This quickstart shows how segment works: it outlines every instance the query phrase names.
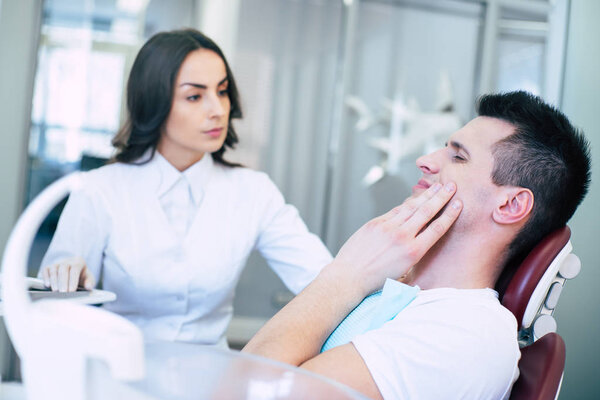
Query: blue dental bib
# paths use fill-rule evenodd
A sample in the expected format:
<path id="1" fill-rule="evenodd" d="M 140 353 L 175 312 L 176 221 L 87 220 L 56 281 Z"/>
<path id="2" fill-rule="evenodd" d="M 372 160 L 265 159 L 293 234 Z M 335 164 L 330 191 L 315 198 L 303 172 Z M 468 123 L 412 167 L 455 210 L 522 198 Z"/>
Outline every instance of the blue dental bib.
<path id="1" fill-rule="evenodd" d="M 379 328 L 385 323 L 391 320 L 415 298 L 420 288 L 417 286 L 410 286 L 392 279 L 386 279 L 383 289 L 373 293 L 365 298 L 358 306 L 351 311 L 330 335 L 322 347 L 321 353 L 335 347 L 348 343 L 356 336 L 373 329 Z"/>

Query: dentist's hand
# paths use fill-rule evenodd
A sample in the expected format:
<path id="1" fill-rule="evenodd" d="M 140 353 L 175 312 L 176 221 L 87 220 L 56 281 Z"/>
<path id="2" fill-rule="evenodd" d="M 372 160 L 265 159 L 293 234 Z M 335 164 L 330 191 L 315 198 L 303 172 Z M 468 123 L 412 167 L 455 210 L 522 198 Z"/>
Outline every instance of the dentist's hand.
<path id="1" fill-rule="evenodd" d="M 407 273 L 450 228 L 462 210 L 462 203 L 457 199 L 450 201 L 456 190 L 456 186 L 452 181 L 443 186 L 437 182 L 421 194 L 408 198 L 404 203 L 385 214 L 366 223 L 343 245 L 331 265 L 336 272 L 346 276 L 354 288 L 361 290 L 364 296 L 380 288 L 386 278 L 397 279 Z M 449 205 L 437 216 L 447 203 Z"/>
<path id="2" fill-rule="evenodd" d="M 87 268 L 85 261 L 82 257 L 73 257 L 64 259 L 57 263 L 43 267 L 42 276 L 45 286 L 50 287 L 52 291 L 67 292 L 75 292 L 79 286 L 83 287 L 88 290 L 92 290 L 95 286 L 95 279 Z"/>

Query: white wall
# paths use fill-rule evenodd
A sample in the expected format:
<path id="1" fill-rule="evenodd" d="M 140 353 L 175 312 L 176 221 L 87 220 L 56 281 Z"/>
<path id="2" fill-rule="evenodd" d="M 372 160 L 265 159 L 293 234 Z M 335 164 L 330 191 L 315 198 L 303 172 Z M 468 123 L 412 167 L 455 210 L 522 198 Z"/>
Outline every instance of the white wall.
<path id="1" fill-rule="evenodd" d="M 600 364 L 600 293 L 598 286 L 600 282 L 600 207 L 600 126 L 599 122 L 600 110 L 600 27 L 598 23 L 600 16 L 600 2 L 596 0 L 572 0 L 571 5 L 562 109 L 575 125 L 583 129 L 592 146 L 592 183 L 589 194 L 570 223 L 573 233 L 572 239 L 575 253 L 579 255 L 582 261 L 582 273 L 573 281 L 568 283 L 557 309 L 558 331 L 566 341 L 566 369 L 560 399 L 600 399 L 600 379 L 598 379 L 598 368 Z"/>
<path id="2" fill-rule="evenodd" d="M 0 5 L 0 163 L 0 256 L 1 258 L 9 233 L 21 210 L 24 190 L 28 134 L 31 106 L 31 96 L 33 84 L 34 63 L 39 33 L 39 23 L 41 15 L 41 0 L 1 0 Z M 11 375 L 10 353 L 8 344 L 8 337 L 2 320 L 0 318 L 0 374 L 5 377 Z"/>
<path id="3" fill-rule="evenodd" d="M 0 129 L 0 252 L 2 256 L 7 237 L 22 207 L 25 179 L 26 154 L 31 106 L 31 97 L 39 31 L 39 25 L 41 14 L 41 0 L 5 0 L 0 3 Z"/>

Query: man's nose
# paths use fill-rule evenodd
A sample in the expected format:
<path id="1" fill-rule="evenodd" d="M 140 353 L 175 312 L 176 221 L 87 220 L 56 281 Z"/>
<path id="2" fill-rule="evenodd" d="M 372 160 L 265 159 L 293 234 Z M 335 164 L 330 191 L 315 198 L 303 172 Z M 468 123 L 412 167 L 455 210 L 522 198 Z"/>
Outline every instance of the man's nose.
<path id="1" fill-rule="evenodd" d="M 416 161 L 417 167 L 425 174 L 437 174 L 440 170 L 440 164 L 436 156 L 438 155 L 439 149 L 438 151 L 419 157 Z"/>

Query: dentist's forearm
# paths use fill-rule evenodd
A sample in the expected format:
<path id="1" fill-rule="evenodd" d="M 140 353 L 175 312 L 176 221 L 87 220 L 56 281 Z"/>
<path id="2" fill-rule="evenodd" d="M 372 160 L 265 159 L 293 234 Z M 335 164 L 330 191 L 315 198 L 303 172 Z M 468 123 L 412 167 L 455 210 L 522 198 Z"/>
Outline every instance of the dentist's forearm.
<path id="1" fill-rule="evenodd" d="M 326 339 L 342 320 L 364 297 L 361 291 L 356 289 L 357 283 L 351 281 L 351 277 L 344 273 L 344 266 L 333 263 L 323 269 L 317 278 L 261 328 L 245 347 L 242 351 L 259 355 L 297 366 L 317 355 Z"/>

